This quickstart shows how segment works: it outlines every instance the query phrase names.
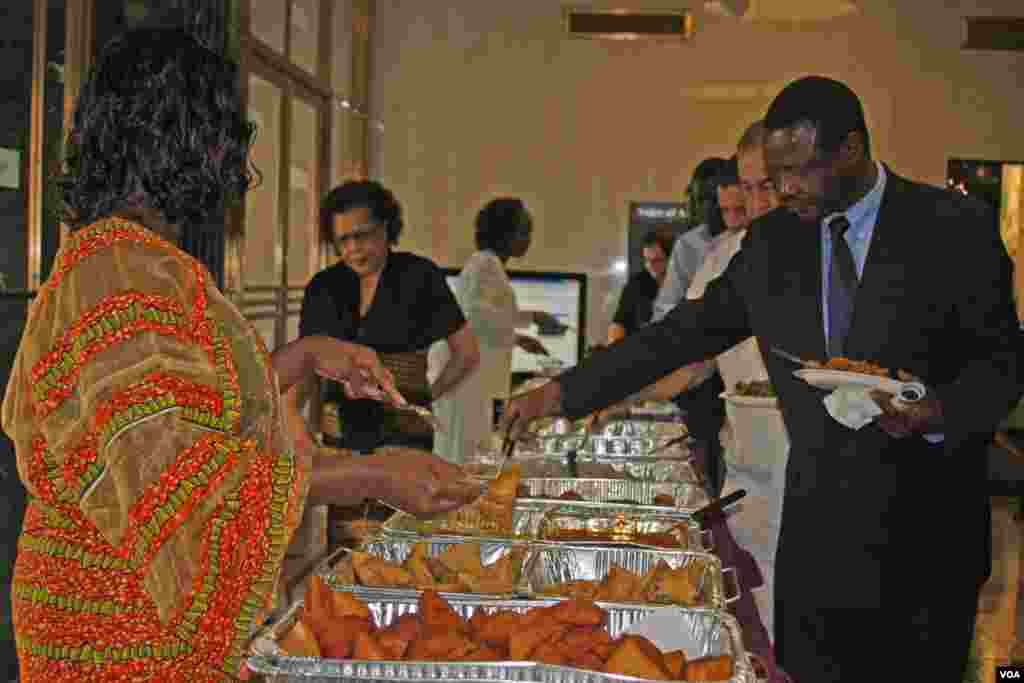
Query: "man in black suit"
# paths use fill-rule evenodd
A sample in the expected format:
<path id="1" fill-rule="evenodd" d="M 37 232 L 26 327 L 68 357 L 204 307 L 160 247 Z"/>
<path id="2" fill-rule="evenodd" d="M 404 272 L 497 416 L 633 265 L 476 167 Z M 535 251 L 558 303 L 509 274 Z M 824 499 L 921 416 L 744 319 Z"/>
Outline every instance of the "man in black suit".
<path id="1" fill-rule="evenodd" d="M 822 402 L 827 393 L 794 377 L 795 365 L 772 353 L 765 358 L 791 440 L 776 571 L 776 644 L 780 664 L 799 683 L 839 681 L 961 681 L 972 636 L 978 591 L 990 572 L 990 508 L 984 487 L 986 450 L 996 426 L 1021 396 L 1024 379 L 1024 344 L 1013 307 L 1010 263 L 991 212 L 964 196 L 905 180 L 871 158 L 869 137 L 859 99 L 843 83 L 811 76 L 788 85 L 774 101 L 766 117 L 766 160 L 784 206 L 758 219 L 724 274 L 709 285 L 702 299 L 680 303 L 662 323 L 649 326 L 549 384 L 508 404 L 504 420 L 521 428 L 533 417 L 560 413 L 576 418 L 625 398 L 682 365 L 714 356 L 752 334 L 766 351 L 774 346 L 808 360 L 842 355 L 909 372 L 927 385 L 927 396 L 911 410 L 894 408 L 886 395 L 876 396 L 886 413 L 857 431 L 830 417 Z"/>

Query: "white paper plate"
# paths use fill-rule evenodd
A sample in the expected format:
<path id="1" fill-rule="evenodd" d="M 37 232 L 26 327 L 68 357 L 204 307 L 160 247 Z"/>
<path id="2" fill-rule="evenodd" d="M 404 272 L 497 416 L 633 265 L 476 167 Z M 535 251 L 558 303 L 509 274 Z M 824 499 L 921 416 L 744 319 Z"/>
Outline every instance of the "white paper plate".
<path id="1" fill-rule="evenodd" d="M 802 369 L 794 371 L 794 375 L 811 385 L 823 389 L 832 390 L 845 386 L 860 386 L 879 389 L 892 394 L 898 394 L 905 384 L 893 379 L 872 375 L 825 369 Z"/>

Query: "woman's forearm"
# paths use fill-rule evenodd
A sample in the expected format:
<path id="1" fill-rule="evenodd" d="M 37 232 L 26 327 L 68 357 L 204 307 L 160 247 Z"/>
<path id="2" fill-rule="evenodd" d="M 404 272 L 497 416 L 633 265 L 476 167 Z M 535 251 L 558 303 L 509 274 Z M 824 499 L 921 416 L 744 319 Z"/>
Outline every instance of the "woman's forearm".
<path id="1" fill-rule="evenodd" d="M 340 506 L 354 506 L 369 498 L 379 498 L 383 496 L 381 468 L 375 465 L 376 461 L 369 456 L 314 455 L 307 505 L 319 505 L 328 504 Z"/>
<path id="2" fill-rule="evenodd" d="M 280 392 L 284 394 L 313 374 L 315 359 L 310 346 L 312 337 L 303 337 L 288 343 L 276 349 L 272 355 L 272 364 L 278 379 Z"/>

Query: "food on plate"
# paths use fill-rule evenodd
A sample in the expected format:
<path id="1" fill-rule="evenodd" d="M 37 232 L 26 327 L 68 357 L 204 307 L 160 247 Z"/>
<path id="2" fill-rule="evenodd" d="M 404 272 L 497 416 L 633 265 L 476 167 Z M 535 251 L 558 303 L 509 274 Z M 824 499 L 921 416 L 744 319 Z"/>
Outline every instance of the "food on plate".
<path id="1" fill-rule="evenodd" d="M 633 634 L 612 638 L 606 629 L 608 613 L 589 600 L 569 600 L 520 612 L 512 610 L 487 611 L 479 606 L 468 621 L 434 591 L 425 591 L 419 600 L 416 612 L 398 617 L 389 627 L 377 627 L 372 620 L 351 615 L 369 612 L 347 602 L 339 604 L 348 616 L 337 616 L 330 611 L 337 605 L 329 601 L 323 588 L 312 587 L 319 577 L 312 577 L 306 598 L 319 600 L 307 613 L 326 615 L 326 626 L 320 634 L 306 624 L 307 610 L 278 643 L 287 654 L 376 661 L 502 662 L 507 661 L 534 661 L 608 673 L 636 676 L 650 680 L 705 681 L 726 681 L 733 675 L 732 660 L 726 656 L 688 660 L 683 651 L 663 653 L 651 641 Z"/>
<path id="2" fill-rule="evenodd" d="M 616 565 L 612 565 L 603 580 L 574 580 L 546 585 L 538 591 L 542 596 L 562 596 L 582 600 L 593 600 L 607 602 L 627 602 L 666 603 L 692 607 L 703 606 L 703 578 L 707 568 L 704 562 L 697 557 L 693 557 L 686 564 L 674 569 L 663 560 L 650 567 L 642 576 Z"/>
<path id="3" fill-rule="evenodd" d="M 882 377 L 889 377 L 889 371 L 885 368 L 873 362 L 864 360 L 855 360 L 844 357 L 832 357 L 823 365 L 824 369 L 855 373 L 872 375 Z"/>
<path id="4" fill-rule="evenodd" d="M 354 551 L 335 565 L 333 582 L 342 585 L 359 585 L 382 588 L 411 588 L 441 592 L 456 592 L 506 594 L 514 591 L 525 552 L 524 548 L 514 547 L 506 554 L 489 565 L 483 565 L 480 558 L 482 549 L 478 543 L 455 543 L 449 546 L 437 557 L 431 557 L 427 543 L 417 542 L 405 561 L 400 564 L 381 559 L 363 551 Z M 354 601 L 365 608 L 354 596 L 344 591 L 335 591 L 315 583 L 315 591 L 327 590 L 326 600 L 338 602 Z M 317 624 L 319 617 L 314 616 L 311 624 Z M 369 614 L 362 615 L 351 614 L 369 619 Z M 349 604 L 347 615 L 354 608 Z"/>
<path id="5" fill-rule="evenodd" d="M 770 381 L 764 381 L 754 380 L 756 381 L 745 382 L 741 381 L 736 383 L 734 387 L 734 394 L 739 396 L 752 397 L 775 397 L 776 395 L 773 387 Z"/>

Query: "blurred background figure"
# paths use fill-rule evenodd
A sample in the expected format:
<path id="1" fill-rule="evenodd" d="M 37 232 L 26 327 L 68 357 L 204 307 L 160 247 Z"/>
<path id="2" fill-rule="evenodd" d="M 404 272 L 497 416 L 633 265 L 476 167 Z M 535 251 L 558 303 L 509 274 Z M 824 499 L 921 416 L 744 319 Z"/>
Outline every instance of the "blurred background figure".
<path id="1" fill-rule="evenodd" d="M 548 355 L 545 347 L 535 338 L 517 333 L 516 328 L 528 327 L 532 322 L 542 327 L 561 326 L 556 317 L 541 311 L 523 311 L 518 308 L 516 296 L 505 270 L 509 258 L 522 258 L 530 248 L 533 220 L 524 203 L 518 198 L 504 197 L 492 200 L 478 213 L 475 223 L 475 239 L 478 251 L 469 258 L 460 273 L 455 289 L 456 298 L 469 321 L 470 328 L 480 341 L 480 365 L 454 391 L 434 403 L 435 413 L 445 430 L 435 436 L 434 452 L 449 461 L 459 463 L 481 442 L 489 439 L 493 425 L 494 401 L 507 398 L 510 387 L 513 348 L 517 347 L 529 353 Z M 431 347 L 429 363 L 431 376 L 449 361 L 452 351 L 447 343 L 441 342 Z"/>
<path id="2" fill-rule="evenodd" d="M 655 227 L 645 237 L 642 244 L 644 268 L 630 277 L 620 296 L 617 309 L 608 330 L 608 344 L 614 343 L 650 322 L 653 312 L 653 306 L 659 290 L 665 280 L 668 268 L 668 260 L 673 251 L 676 235 L 672 226 L 667 224 Z"/>

